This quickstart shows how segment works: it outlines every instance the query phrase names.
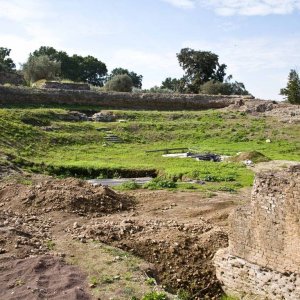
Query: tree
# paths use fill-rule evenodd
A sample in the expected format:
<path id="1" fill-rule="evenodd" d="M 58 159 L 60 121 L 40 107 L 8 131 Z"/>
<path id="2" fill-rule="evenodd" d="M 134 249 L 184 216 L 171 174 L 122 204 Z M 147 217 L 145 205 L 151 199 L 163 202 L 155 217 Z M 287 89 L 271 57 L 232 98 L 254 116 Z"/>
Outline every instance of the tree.
<path id="1" fill-rule="evenodd" d="M 185 86 L 186 86 L 186 82 L 185 78 L 178 79 L 174 78 L 168 77 L 161 83 L 161 88 L 164 89 L 172 90 L 174 92 L 183 93 L 186 91 Z"/>
<path id="2" fill-rule="evenodd" d="M 122 75 L 116 75 L 110 80 L 105 84 L 105 89 L 108 91 L 127 92 L 131 92 L 132 91 L 133 83 L 131 78 L 126 74 Z"/>
<path id="3" fill-rule="evenodd" d="M 128 71 L 128 69 L 120 68 L 116 68 L 112 70 L 110 74 L 107 78 L 107 81 L 111 80 L 114 76 L 119 75 L 127 75 L 131 78 L 133 83 L 133 87 L 141 89 L 142 88 L 142 84 L 143 76 L 136 73 L 132 71 Z"/>
<path id="4" fill-rule="evenodd" d="M 61 63 L 56 61 L 51 60 L 47 55 L 36 56 L 30 55 L 26 63 L 23 64 L 22 68 L 25 80 L 32 83 L 38 80 L 45 79 L 50 80 L 55 79 L 58 75 L 59 77 L 60 71 Z"/>
<path id="5" fill-rule="evenodd" d="M 235 82 L 230 82 L 231 88 L 231 95 L 252 95 L 247 91 L 249 90 L 246 90 L 245 86 L 242 82 L 234 81 Z"/>
<path id="6" fill-rule="evenodd" d="M 9 58 L 11 50 L 11 49 L 6 48 L 2 47 L 0 47 L 0 71 L 4 71 L 8 72 L 15 71 L 16 66 L 12 59 L 10 58 Z"/>
<path id="7" fill-rule="evenodd" d="M 299 75 L 297 71 L 293 69 L 291 69 L 289 74 L 288 81 L 286 88 L 284 88 L 280 90 L 280 94 L 286 96 L 287 101 L 293 104 L 300 104 L 300 80 Z"/>
<path id="8" fill-rule="evenodd" d="M 96 86 L 104 86 L 105 77 L 107 74 L 107 69 L 105 64 L 94 57 L 89 55 L 85 57 L 75 54 L 70 57 L 65 51 L 58 51 L 52 47 L 42 46 L 37 50 L 32 53 L 33 56 L 37 56 L 46 55 L 53 61 L 59 61 L 61 64 L 61 77 L 65 79 L 69 79 L 77 82 L 81 81 L 89 83 Z"/>
<path id="9" fill-rule="evenodd" d="M 225 79 L 227 80 L 225 82 L 221 82 L 216 80 L 211 80 L 207 82 L 200 86 L 200 93 L 204 94 L 215 95 L 220 95 L 218 94 L 225 95 L 250 95 L 248 91 L 246 89 L 243 83 L 235 81 L 233 82 L 229 81 L 232 77 L 230 75 L 230 79 Z"/>
<path id="10" fill-rule="evenodd" d="M 107 73 L 107 69 L 105 64 L 94 57 L 89 55 L 90 56 L 83 57 L 83 58 L 80 56 L 76 56 L 74 63 L 78 62 L 79 68 L 79 72 L 77 75 L 78 77 L 73 80 L 78 81 L 82 81 L 86 82 L 95 86 L 102 86 L 104 85 L 105 77 Z M 74 55 L 72 58 L 74 59 Z"/>
<path id="11" fill-rule="evenodd" d="M 218 55 L 215 54 L 209 51 L 198 51 L 188 48 L 183 48 L 177 55 L 178 60 L 180 65 L 186 73 L 184 77 L 186 81 L 187 85 L 187 89 L 189 92 L 198 93 L 200 86 L 201 85 L 210 80 L 216 80 L 222 82 L 226 75 L 225 69 L 228 67 L 224 64 L 219 64 Z"/>

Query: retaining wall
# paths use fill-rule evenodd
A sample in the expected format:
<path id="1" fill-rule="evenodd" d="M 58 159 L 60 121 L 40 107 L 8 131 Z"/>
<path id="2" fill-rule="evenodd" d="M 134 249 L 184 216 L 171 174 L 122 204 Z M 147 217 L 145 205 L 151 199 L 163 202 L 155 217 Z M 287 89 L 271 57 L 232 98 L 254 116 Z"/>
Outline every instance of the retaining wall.
<path id="1" fill-rule="evenodd" d="M 4 84 L 21 85 L 25 85 L 25 80 L 23 76 L 15 72 L 0 72 L 0 84 Z"/>
<path id="2" fill-rule="evenodd" d="M 8 87 L 0 86 L 0 105 L 14 104 L 15 105 L 25 104 L 36 105 L 54 104 L 100 106 L 104 108 L 127 109 L 141 109 L 164 110 L 197 110 L 215 108 L 224 108 L 246 97 L 241 96 L 222 96 L 200 95 L 159 94 L 143 93 L 129 93 L 105 92 L 85 91 L 75 90 L 53 89 L 42 89 L 23 87 Z"/>
<path id="3" fill-rule="evenodd" d="M 90 90 L 90 88 L 89 84 L 81 83 L 68 83 L 62 82 L 46 81 L 42 86 L 42 88 L 49 89 L 55 89 L 74 90 Z"/>
<path id="4" fill-rule="evenodd" d="M 230 224 L 229 247 L 218 251 L 215 257 L 217 276 L 223 285 L 226 292 L 230 295 L 237 296 L 242 299 L 300 299 L 300 164 L 287 170 L 274 173 L 263 173 L 256 176 L 250 204 L 235 211 L 230 218 Z"/>

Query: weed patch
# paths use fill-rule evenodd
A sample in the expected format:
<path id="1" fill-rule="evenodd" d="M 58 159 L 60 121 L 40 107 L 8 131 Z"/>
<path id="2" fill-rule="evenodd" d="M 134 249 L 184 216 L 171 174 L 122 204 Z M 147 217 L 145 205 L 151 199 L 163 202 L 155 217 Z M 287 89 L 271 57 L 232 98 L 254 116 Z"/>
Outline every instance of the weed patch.
<path id="1" fill-rule="evenodd" d="M 172 181 L 166 180 L 160 177 L 158 177 L 151 180 L 151 181 L 145 184 L 144 185 L 143 187 L 147 189 L 153 190 L 158 189 L 172 189 L 177 187 L 177 183 L 176 183 Z"/>

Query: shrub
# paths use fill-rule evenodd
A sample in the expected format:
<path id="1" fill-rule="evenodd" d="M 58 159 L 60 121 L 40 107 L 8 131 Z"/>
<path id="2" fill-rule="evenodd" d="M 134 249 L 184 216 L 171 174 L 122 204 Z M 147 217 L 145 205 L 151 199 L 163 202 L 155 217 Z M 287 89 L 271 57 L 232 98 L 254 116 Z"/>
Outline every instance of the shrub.
<path id="1" fill-rule="evenodd" d="M 130 181 L 128 181 L 121 184 L 118 188 L 118 189 L 123 190 L 132 190 L 139 189 L 140 187 L 140 185 L 134 181 L 132 180 Z"/>
<path id="2" fill-rule="evenodd" d="M 188 300 L 192 299 L 191 295 L 188 291 L 183 289 L 179 289 L 177 293 L 178 298 L 181 300 Z"/>
<path id="3" fill-rule="evenodd" d="M 217 81 L 211 80 L 201 85 L 201 92 L 202 94 L 215 95 L 221 94 L 222 95 L 230 95 L 231 93 L 231 88 L 229 84 L 228 83 L 224 83 Z"/>
<path id="4" fill-rule="evenodd" d="M 225 95 L 250 95 L 248 91 L 246 89 L 243 83 L 235 81 L 236 82 L 225 81 L 227 82 L 222 82 L 214 80 L 211 80 L 207 82 L 200 86 L 200 93 L 204 94 L 215 95 L 220 95 L 218 94 Z"/>
<path id="5" fill-rule="evenodd" d="M 159 86 L 155 86 L 153 87 L 148 90 L 144 90 L 144 92 L 149 93 L 158 93 L 169 94 L 174 93 L 174 91 L 170 89 L 166 88 L 158 87 Z"/>
<path id="6" fill-rule="evenodd" d="M 110 80 L 106 83 L 105 88 L 106 91 L 126 92 L 131 92 L 133 87 L 133 83 L 131 78 L 127 75 L 125 74 L 123 75 L 117 75 L 115 76 Z"/>
<path id="7" fill-rule="evenodd" d="M 30 83 L 32 83 L 42 79 L 50 80 L 54 79 L 60 74 L 61 68 L 61 63 L 56 61 L 52 61 L 47 55 L 38 56 L 34 56 L 30 55 L 27 62 L 23 64 L 22 68 L 25 80 Z"/>
<path id="8" fill-rule="evenodd" d="M 151 189 L 171 188 L 176 188 L 177 186 L 177 184 L 176 183 L 172 181 L 166 180 L 160 177 L 159 177 L 152 179 L 152 180 L 144 185 L 144 188 Z"/>
<path id="9" fill-rule="evenodd" d="M 169 299 L 165 293 L 156 292 L 152 292 L 150 293 L 149 293 L 144 296 L 143 296 L 142 300 L 167 300 Z"/>

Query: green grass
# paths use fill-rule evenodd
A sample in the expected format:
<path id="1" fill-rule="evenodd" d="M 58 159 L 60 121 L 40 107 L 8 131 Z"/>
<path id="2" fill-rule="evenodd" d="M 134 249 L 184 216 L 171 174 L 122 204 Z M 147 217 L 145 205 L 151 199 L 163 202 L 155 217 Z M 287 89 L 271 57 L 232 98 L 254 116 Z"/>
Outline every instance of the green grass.
<path id="1" fill-rule="evenodd" d="M 222 112 L 217 110 L 199 111 L 166 112 L 148 111 L 114 111 L 118 118 L 128 120 L 123 123 L 70 122 L 61 120 L 67 113 L 66 109 L 52 108 L 2 108 L 0 112 L 0 152 L 14 156 L 17 162 L 24 164 L 24 160 L 36 164 L 27 166 L 38 171 L 43 168 L 51 173 L 62 175 L 76 175 L 86 177 L 115 177 L 134 174 L 129 171 L 135 171 L 156 170 L 159 176 L 174 182 L 187 179 L 200 179 L 208 182 L 203 186 L 188 185 L 190 189 L 196 188 L 205 191 L 234 191 L 242 187 L 251 185 L 253 181 L 253 173 L 239 162 L 224 162 L 218 163 L 175 158 L 164 158 L 159 152 L 146 154 L 145 150 L 151 150 L 167 148 L 188 147 L 198 152 L 210 152 L 225 155 L 234 155 L 238 152 L 258 151 L 270 159 L 295 160 L 300 160 L 300 124 L 284 124 L 272 118 L 252 116 L 244 113 L 234 112 Z M 109 128 L 113 133 L 121 137 L 126 142 L 122 144 L 106 144 L 104 138 L 106 133 L 96 130 L 104 127 Z M 41 126 L 52 126 L 54 131 L 43 131 Z M 266 143 L 266 139 L 270 139 L 272 143 Z"/>
<path id="2" fill-rule="evenodd" d="M 121 191 L 126 190 L 135 190 L 141 188 L 141 186 L 134 181 L 127 181 L 116 187 L 116 189 Z"/>

